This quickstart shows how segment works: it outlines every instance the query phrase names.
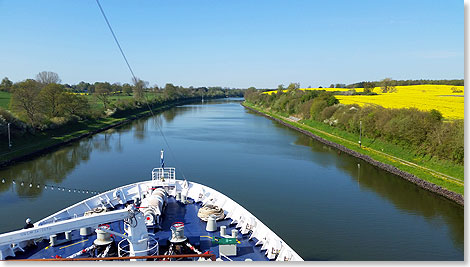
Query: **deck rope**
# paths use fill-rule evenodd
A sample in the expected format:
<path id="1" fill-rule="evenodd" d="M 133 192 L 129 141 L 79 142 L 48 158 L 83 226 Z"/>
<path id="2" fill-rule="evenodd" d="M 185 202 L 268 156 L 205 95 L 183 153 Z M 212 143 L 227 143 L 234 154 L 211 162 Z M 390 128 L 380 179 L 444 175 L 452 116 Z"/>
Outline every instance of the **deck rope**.
<path id="1" fill-rule="evenodd" d="M 201 220 L 206 221 L 207 221 L 209 216 L 211 215 L 215 215 L 217 216 L 217 220 L 220 220 L 225 218 L 224 210 L 221 208 L 215 205 L 211 204 L 205 204 L 204 206 L 199 209 L 197 217 L 198 216 Z"/>

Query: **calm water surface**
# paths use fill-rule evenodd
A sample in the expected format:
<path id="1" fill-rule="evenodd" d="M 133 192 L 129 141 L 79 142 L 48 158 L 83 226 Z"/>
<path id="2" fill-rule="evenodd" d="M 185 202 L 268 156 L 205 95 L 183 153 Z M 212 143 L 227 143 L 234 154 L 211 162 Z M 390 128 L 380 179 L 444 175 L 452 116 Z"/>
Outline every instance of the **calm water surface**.
<path id="1" fill-rule="evenodd" d="M 274 231 L 306 260 L 464 260 L 464 212 L 463 208 L 384 171 L 315 141 L 297 132 L 244 109 L 237 100 L 219 100 L 173 108 L 155 116 L 98 134 L 32 160 L 0 170 L 0 177 L 6 181 L 0 185 L 0 210 L 2 217 L 0 232 L 21 228 L 27 216 L 35 221 L 88 197 L 89 195 L 39 188 L 37 184 L 46 184 L 68 188 L 80 188 L 103 191 L 127 184 L 150 179 L 151 169 L 159 164 L 159 150 L 166 149 L 166 166 L 177 166 L 177 176 L 207 185 L 222 192 L 244 206 Z M 171 151 L 166 147 L 156 125 L 160 124 L 171 147 Z"/>

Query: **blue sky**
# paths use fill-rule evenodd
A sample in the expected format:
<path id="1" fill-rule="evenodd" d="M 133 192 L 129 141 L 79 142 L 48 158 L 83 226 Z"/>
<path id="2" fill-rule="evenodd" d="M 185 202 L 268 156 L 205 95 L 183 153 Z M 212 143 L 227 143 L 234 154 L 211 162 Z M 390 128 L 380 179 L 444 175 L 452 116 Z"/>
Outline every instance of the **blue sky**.
<path id="1" fill-rule="evenodd" d="M 169 83 L 186 86 L 214 86 L 271 88 L 291 82 L 300 82 L 302 86 L 328 86 L 332 83 L 351 83 L 366 80 L 379 80 L 389 76 L 395 79 L 464 79 L 464 1 L 418 1 L 412 0 L 380 1 L 268 0 L 240 0 L 234 1 L 207 0 L 135 1 L 101 0 L 102 5 L 137 76 L 159 86 Z M 15 82 L 34 77 L 39 72 L 45 70 L 57 72 L 65 83 L 105 81 L 114 82 L 130 82 L 130 74 L 118 50 L 94 0 L 69 1 L 39 0 L 0 0 L 0 27 L 2 34 L 0 41 L 0 78 L 6 76 Z"/>

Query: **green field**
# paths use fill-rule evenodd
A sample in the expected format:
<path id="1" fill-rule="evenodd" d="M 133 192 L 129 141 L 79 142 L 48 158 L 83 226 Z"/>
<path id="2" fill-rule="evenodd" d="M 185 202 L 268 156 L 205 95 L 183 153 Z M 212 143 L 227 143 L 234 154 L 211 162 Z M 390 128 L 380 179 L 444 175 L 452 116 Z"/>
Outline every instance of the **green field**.
<path id="1" fill-rule="evenodd" d="M 11 94 L 7 92 L 0 91 L 0 108 L 8 109 L 9 108 L 9 104 L 11 96 Z"/>

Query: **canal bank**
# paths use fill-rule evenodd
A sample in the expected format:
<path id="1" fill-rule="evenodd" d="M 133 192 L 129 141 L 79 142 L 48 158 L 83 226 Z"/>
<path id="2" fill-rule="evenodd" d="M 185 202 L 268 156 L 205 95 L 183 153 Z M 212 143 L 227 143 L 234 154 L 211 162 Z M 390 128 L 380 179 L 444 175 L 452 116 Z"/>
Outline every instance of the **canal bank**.
<path id="1" fill-rule="evenodd" d="M 408 172 L 401 170 L 398 168 L 389 164 L 384 163 L 374 159 L 369 156 L 347 147 L 331 141 L 314 134 L 311 132 L 300 128 L 294 125 L 294 123 L 299 124 L 296 122 L 280 119 L 270 115 L 258 109 L 249 106 L 241 102 L 242 106 L 254 112 L 277 122 L 285 126 L 300 132 L 318 141 L 355 157 L 363 160 L 373 165 L 398 176 L 424 189 L 446 198 L 460 205 L 464 206 L 464 198 L 462 195 L 427 181 L 420 178 Z"/>
<path id="2" fill-rule="evenodd" d="M 3 157 L 0 160 L 0 168 L 8 166 L 23 161 L 32 159 L 43 154 L 51 152 L 61 147 L 84 138 L 107 130 L 116 127 L 127 124 L 135 120 L 146 117 L 152 116 L 152 112 L 160 112 L 179 105 L 190 104 L 201 100 L 198 98 L 189 98 L 160 106 L 160 107 L 155 108 L 151 111 L 144 106 L 144 110 L 132 112 L 125 117 L 119 118 L 115 118 L 112 123 L 105 120 L 109 118 L 106 118 L 97 122 L 100 126 L 95 129 L 91 130 L 85 125 L 84 129 L 76 129 L 61 136 L 50 137 L 47 139 L 55 139 L 59 141 L 49 140 L 44 140 L 44 143 L 28 144 L 16 150 L 0 154 Z M 15 156 L 8 156 L 8 154 L 12 154 L 13 152 Z M 32 150 L 31 147 L 35 147 Z"/>

